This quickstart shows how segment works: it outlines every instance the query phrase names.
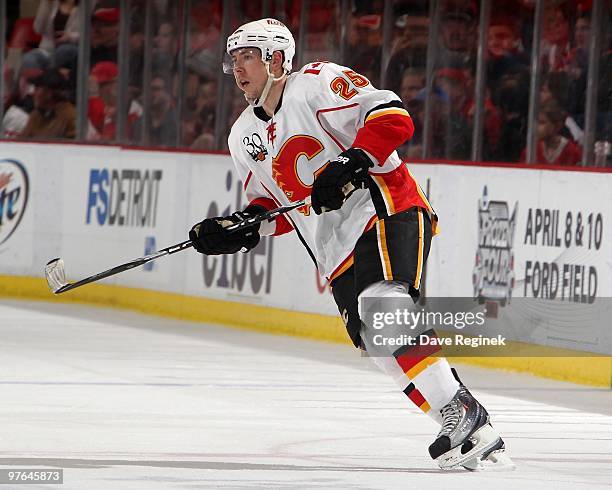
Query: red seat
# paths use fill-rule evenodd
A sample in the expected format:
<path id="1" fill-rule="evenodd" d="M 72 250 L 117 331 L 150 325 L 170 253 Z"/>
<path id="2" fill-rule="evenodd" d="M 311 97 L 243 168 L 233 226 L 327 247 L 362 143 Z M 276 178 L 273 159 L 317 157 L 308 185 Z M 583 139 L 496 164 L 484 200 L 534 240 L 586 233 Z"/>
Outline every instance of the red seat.
<path id="1" fill-rule="evenodd" d="M 36 47 L 40 44 L 41 36 L 37 33 L 36 33 L 33 26 L 34 22 L 34 18 L 18 18 L 15 22 L 10 38 L 7 45 L 8 48 L 16 48 L 25 51 Z"/>

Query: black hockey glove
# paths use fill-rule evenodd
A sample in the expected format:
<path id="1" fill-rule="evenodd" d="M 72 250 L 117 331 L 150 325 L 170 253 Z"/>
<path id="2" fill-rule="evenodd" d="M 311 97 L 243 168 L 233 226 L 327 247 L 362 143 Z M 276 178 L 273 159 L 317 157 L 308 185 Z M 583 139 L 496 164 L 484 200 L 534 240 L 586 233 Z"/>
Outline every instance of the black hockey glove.
<path id="1" fill-rule="evenodd" d="M 257 215 L 264 211 L 263 207 L 255 206 L 251 206 L 242 211 L 238 211 L 227 217 L 218 217 L 208 218 L 193 226 L 188 236 L 191 240 L 195 249 L 200 253 L 208 255 L 231 254 L 238 252 L 238 251 L 247 252 L 254 248 L 260 241 L 259 229 L 260 223 L 238 231 L 230 232 L 225 229 L 225 227 L 243 220 Z"/>
<path id="2" fill-rule="evenodd" d="M 323 212 L 340 209 L 345 200 L 356 190 L 352 188 L 347 193 L 347 184 L 351 184 L 356 189 L 362 189 L 367 187 L 368 169 L 375 165 L 363 150 L 355 148 L 350 148 L 331 161 L 317 177 L 314 182 L 311 195 L 311 204 L 317 216 Z"/>

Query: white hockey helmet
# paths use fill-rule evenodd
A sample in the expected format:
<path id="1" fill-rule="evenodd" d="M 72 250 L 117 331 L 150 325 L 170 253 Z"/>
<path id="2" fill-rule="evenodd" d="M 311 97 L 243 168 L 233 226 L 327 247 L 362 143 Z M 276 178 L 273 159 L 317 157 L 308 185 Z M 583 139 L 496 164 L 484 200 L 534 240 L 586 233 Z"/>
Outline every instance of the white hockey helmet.
<path id="1" fill-rule="evenodd" d="M 244 24 L 228 37 L 227 42 L 227 51 L 228 55 L 233 51 L 237 49 L 251 47 L 260 49 L 263 63 L 268 63 L 272 61 L 272 56 L 274 51 L 282 51 L 284 55 L 284 59 L 282 67 L 287 74 L 291 72 L 292 68 L 292 61 L 295 54 L 295 41 L 289 29 L 281 22 L 275 19 L 267 18 Z"/>

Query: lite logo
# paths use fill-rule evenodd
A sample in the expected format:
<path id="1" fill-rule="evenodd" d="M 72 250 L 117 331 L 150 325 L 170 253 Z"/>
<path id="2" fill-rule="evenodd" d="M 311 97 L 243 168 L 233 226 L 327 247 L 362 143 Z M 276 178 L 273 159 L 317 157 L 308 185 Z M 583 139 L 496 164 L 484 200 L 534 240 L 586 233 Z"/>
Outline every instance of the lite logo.
<path id="1" fill-rule="evenodd" d="M 96 223 L 101 226 L 144 227 L 155 227 L 160 187 L 163 176 L 162 170 L 122 169 L 114 169 L 103 168 L 99 169 L 91 169 L 89 182 L 86 215 L 86 224 Z"/>
<path id="2" fill-rule="evenodd" d="M 29 191 L 29 181 L 27 171 L 23 164 L 16 160 L 8 159 L 0 160 L 0 244 L 6 242 L 13 234 L 17 229 L 24 215 L 27 206 Z"/>

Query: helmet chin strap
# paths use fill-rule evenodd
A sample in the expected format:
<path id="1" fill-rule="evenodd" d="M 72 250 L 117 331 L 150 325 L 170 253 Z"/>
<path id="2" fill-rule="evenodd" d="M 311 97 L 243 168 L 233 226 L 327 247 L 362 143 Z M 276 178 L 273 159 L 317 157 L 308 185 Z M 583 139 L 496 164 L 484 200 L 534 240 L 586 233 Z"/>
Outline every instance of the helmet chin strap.
<path id="1" fill-rule="evenodd" d="M 258 98 L 254 99 L 248 98 L 245 93 L 245 98 L 249 104 L 253 107 L 259 107 L 263 106 L 272 87 L 273 83 L 283 80 L 287 75 L 287 73 L 282 73 L 284 74 L 277 78 L 275 78 L 269 69 L 269 62 L 264 62 L 268 76 L 267 82 L 263 89 L 261 94 Z"/>

